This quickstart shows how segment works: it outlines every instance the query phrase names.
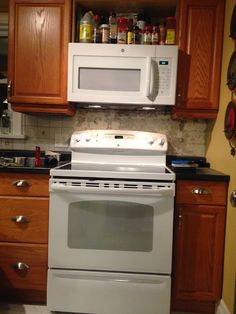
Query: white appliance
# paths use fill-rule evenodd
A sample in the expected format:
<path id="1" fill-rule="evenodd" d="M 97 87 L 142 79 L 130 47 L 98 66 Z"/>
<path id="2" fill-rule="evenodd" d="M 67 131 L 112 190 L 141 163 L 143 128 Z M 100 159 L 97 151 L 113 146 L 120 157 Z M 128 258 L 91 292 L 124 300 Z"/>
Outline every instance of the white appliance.
<path id="1" fill-rule="evenodd" d="M 170 297 L 172 248 L 173 210 L 175 187 L 175 175 L 166 166 L 166 160 L 167 140 L 165 135 L 156 133 L 132 131 L 104 130 L 94 131 L 75 132 L 71 138 L 72 162 L 51 170 L 50 190 L 49 237 L 49 260 L 47 302 L 49 310 L 67 312 L 101 314 L 170 314 Z"/>
<path id="2" fill-rule="evenodd" d="M 178 51 L 178 46 L 157 45 L 153 46 L 141 45 L 122 45 L 78 43 L 69 43 L 69 50 L 68 73 L 68 100 L 73 102 L 95 104 L 93 103 L 108 104 L 125 104 L 129 109 L 129 105 L 143 105 L 147 106 L 166 105 L 175 105 L 177 67 Z"/>

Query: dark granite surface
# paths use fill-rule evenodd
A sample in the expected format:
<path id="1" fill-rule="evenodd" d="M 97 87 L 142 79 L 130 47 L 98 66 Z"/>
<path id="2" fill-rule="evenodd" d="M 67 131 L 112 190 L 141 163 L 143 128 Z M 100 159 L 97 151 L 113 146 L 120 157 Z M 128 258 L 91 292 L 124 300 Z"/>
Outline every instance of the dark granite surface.
<path id="1" fill-rule="evenodd" d="M 204 180 L 227 181 L 227 183 L 230 179 L 230 176 L 210 168 L 210 164 L 207 161 L 205 157 L 183 156 L 167 155 L 167 164 L 176 174 L 176 179 L 191 180 Z M 49 174 L 51 167 L 0 167 L 0 172 L 11 172 L 30 173 L 34 173 L 38 174 L 42 173 Z M 0 156 L 8 157 L 17 156 L 34 156 L 34 151 L 16 151 L 12 150 L 10 151 L 4 150 L 0 150 Z M 197 164 L 197 167 L 192 167 L 182 169 L 180 168 L 175 168 L 171 167 L 171 162 L 174 160 L 187 160 L 191 163 Z M 61 163 L 64 163 L 70 161 L 71 156 L 70 152 L 59 152 L 62 153 L 61 158 Z M 44 152 L 41 152 L 41 157 L 45 156 Z"/>
<path id="2" fill-rule="evenodd" d="M 228 182 L 230 180 L 230 176 L 215 170 L 211 168 L 204 168 L 198 167 L 200 168 L 196 168 L 195 171 L 190 171 L 186 170 L 182 171 L 175 171 L 176 175 L 176 180 L 180 179 L 185 180 L 195 180 L 214 181 L 224 181 Z"/>

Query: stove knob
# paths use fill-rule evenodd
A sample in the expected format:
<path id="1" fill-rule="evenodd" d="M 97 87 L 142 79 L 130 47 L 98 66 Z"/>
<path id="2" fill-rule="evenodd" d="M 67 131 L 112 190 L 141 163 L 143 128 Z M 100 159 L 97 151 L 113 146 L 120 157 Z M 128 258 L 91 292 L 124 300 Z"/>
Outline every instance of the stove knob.
<path id="1" fill-rule="evenodd" d="M 90 136 L 87 136 L 85 140 L 87 141 L 85 142 L 90 142 L 91 138 Z"/>
<path id="2" fill-rule="evenodd" d="M 163 146 L 165 143 L 165 139 L 163 138 L 159 138 L 158 137 L 157 142 L 160 146 Z"/>
<path id="3" fill-rule="evenodd" d="M 153 145 L 154 143 L 154 139 L 153 138 L 149 138 L 148 140 L 148 144 Z"/>

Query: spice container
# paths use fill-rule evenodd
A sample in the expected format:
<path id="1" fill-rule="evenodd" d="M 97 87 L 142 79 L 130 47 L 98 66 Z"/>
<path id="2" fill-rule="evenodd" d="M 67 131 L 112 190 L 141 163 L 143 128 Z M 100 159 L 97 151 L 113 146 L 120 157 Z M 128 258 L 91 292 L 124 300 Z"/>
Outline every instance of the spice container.
<path id="1" fill-rule="evenodd" d="M 144 33 L 143 44 L 148 45 L 150 45 L 152 41 L 152 27 L 150 26 L 145 26 L 144 29 Z"/>
<path id="2" fill-rule="evenodd" d="M 157 26 L 153 26 L 152 29 L 152 33 L 151 44 L 154 45 L 158 45 L 159 43 L 159 27 Z"/>
<path id="3" fill-rule="evenodd" d="M 166 44 L 169 45 L 175 45 L 176 41 L 176 19 L 173 17 L 167 17 L 166 22 Z"/>
<path id="4" fill-rule="evenodd" d="M 160 23 L 159 26 L 160 35 L 159 44 L 161 45 L 165 45 L 166 41 L 166 30 L 165 23 Z"/>
<path id="5" fill-rule="evenodd" d="M 101 35 L 101 42 L 104 43 L 108 43 L 109 41 L 109 25 L 107 24 L 102 24 L 99 29 L 100 29 Z"/>
<path id="6" fill-rule="evenodd" d="M 99 27 L 99 23 L 100 19 L 99 15 L 95 15 L 94 18 L 94 25 L 93 34 L 92 38 L 93 36 L 92 42 L 95 43 L 101 43 L 101 33 Z"/>
<path id="7" fill-rule="evenodd" d="M 128 19 L 126 18 L 120 17 L 122 18 L 118 18 L 117 23 L 118 28 L 117 39 L 117 43 L 120 44 L 126 44 L 127 36 L 128 23 Z"/>

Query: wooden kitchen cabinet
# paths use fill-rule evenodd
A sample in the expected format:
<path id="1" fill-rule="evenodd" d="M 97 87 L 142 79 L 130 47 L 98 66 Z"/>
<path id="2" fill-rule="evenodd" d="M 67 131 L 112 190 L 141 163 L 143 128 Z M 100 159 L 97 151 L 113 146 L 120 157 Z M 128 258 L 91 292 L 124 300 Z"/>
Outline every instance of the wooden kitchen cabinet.
<path id="1" fill-rule="evenodd" d="M 190 118 L 215 119 L 218 111 L 221 71 L 221 66 L 223 39 L 224 23 L 224 18 L 225 0 L 179 0 L 177 13 L 178 19 L 178 35 L 179 55 L 176 104 L 172 112 L 172 118 Z"/>
<path id="2" fill-rule="evenodd" d="M 49 193 L 48 189 L 49 179 L 49 175 L 45 174 L 13 173 L 0 173 L 0 265 L 0 299 L 3 300 L 32 303 L 46 303 L 46 297 L 47 275 L 48 261 L 48 227 Z"/>
<path id="3" fill-rule="evenodd" d="M 227 195 L 227 182 L 201 181 L 177 180 L 176 187 L 175 221 L 174 230 L 173 270 L 172 272 L 172 310 L 181 311 L 215 313 L 215 304 L 221 299 L 223 268 L 224 242 Z"/>
<path id="4" fill-rule="evenodd" d="M 8 99 L 14 111 L 40 113 L 54 113 L 70 115 L 74 114 L 74 109 L 67 101 L 67 57 L 68 43 L 71 38 L 71 0 L 62 0 L 9 0 L 9 37 L 8 68 L 9 92 Z"/>

